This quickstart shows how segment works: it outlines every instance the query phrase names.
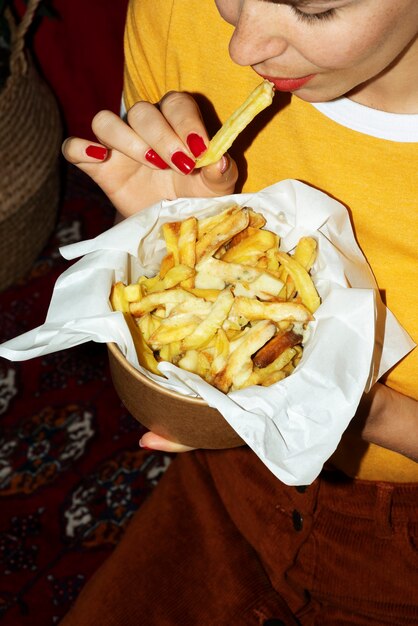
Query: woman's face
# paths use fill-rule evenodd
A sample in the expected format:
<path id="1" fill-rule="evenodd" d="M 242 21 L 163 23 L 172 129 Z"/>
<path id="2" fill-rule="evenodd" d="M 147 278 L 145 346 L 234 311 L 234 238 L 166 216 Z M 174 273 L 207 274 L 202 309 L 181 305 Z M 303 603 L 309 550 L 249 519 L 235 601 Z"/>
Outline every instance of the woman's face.
<path id="1" fill-rule="evenodd" d="M 278 90 L 295 92 L 300 98 L 313 102 L 331 100 L 344 94 L 355 93 L 354 98 L 373 106 L 374 98 L 379 109 L 379 98 L 384 102 L 386 95 L 397 90 L 408 92 L 408 88 L 417 89 L 414 79 L 417 75 L 418 61 L 418 0 L 287 0 L 280 2 L 273 0 L 215 0 L 221 16 L 236 28 L 230 43 L 230 57 L 240 65 L 252 66 L 257 73 L 274 81 Z"/>

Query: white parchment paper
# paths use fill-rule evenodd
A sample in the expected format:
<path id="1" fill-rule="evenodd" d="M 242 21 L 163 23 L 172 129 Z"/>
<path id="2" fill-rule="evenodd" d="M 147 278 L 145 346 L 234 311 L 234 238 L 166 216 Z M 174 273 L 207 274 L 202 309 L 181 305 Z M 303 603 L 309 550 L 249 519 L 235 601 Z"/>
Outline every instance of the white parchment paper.
<path id="1" fill-rule="evenodd" d="M 91 240 L 84 241 L 62 248 L 61 253 L 67 260 L 82 257 L 60 276 L 56 283 L 45 323 L 41 326 L 0 345 L 0 355 L 11 360 L 24 360 L 71 347 L 88 341 L 115 342 L 133 365 L 162 385 L 187 395 L 200 395 L 211 406 L 216 408 L 277 477 L 288 485 L 311 484 L 336 448 L 343 432 L 354 415 L 362 394 L 385 372 L 414 347 L 414 343 L 381 301 L 373 275 L 355 240 L 346 208 L 328 196 L 298 181 L 285 180 L 254 194 L 238 194 L 216 199 L 184 199 L 156 204 L 131 217 Z M 269 387 L 252 387 L 225 395 L 195 375 L 168 363 L 159 366 L 166 379 L 151 374 L 139 366 L 131 336 L 122 314 L 112 311 L 109 302 L 110 288 L 115 281 L 133 282 L 141 275 L 154 276 L 166 251 L 161 232 L 162 223 L 191 216 L 204 217 L 218 212 L 231 201 L 254 208 L 267 218 L 266 227 L 281 236 L 281 249 L 290 252 L 303 235 L 317 238 L 319 252 L 312 275 L 323 302 L 316 312 L 301 362 L 291 376 Z"/>

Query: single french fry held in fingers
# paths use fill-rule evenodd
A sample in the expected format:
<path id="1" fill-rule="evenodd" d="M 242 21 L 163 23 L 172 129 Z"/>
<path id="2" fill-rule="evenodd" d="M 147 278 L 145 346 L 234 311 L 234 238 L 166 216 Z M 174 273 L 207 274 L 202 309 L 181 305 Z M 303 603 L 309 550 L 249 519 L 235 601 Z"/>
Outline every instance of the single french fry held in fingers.
<path id="1" fill-rule="evenodd" d="M 310 274 L 317 252 L 317 242 L 309 237 L 301 238 L 292 255 L 281 251 L 279 235 L 265 229 L 266 219 L 251 208 L 230 205 L 216 215 L 200 220 L 194 217 L 164 224 L 161 231 L 168 250 L 155 277 L 140 277 L 136 283 L 125 285 L 120 282 L 113 286 L 110 298 L 112 308 L 123 313 L 133 334 L 140 365 L 159 375 L 158 363 L 166 360 L 184 369 L 195 373 L 224 393 L 255 385 L 269 386 L 292 374 L 302 356 L 306 331 L 320 300 Z"/>
<path id="2" fill-rule="evenodd" d="M 274 85 L 266 79 L 255 88 L 244 102 L 225 122 L 221 128 L 214 136 L 209 143 L 208 149 L 197 159 L 196 164 L 197 168 L 212 164 L 218 161 L 228 150 L 236 138 L 253 119 L 259 113 L 271 104 L 274 96 Z"/>

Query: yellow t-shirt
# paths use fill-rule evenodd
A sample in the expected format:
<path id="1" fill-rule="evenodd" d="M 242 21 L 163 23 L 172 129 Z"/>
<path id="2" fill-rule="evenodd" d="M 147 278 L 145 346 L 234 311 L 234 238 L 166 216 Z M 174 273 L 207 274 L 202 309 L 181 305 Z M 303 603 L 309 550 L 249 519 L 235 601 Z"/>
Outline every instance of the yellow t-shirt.
<path id="1" fill-rule="evenodd" d="M 414 340 L 418 340 L 418 291 L 416 287 L 418 214 L 418 141 L 381 138 L 347 127 L 337 116 L 334 120 L 320 108 L 285 94 L 276 94 L 273 105 L 258 116 L 236 141 L 230 151 L 237 162 L 241 173 L 236 190 L 247 192 L 257 191 L 280 180 L 291 178 L 301 180 L 329 194 L 344 204 L 349 210 L 357 239 L 372 268 L 385 302 Z M 195 96 L 201 108 L 209 134 L 213 134 L 224 120 L 241 104 L 261 79 L 250 68 L 236 66 L 228 56 L 228 43 L 234 29 L 220 18 L 213 0 L 131 0 L 126 24 L 124 99 L 128 110 L 138 99 L 158 102 L 168 90 L 188 91 Z M 350 475 L 373 480 L 418 481 L 418 464 L 400 455 L 377 446 L 343 441 L 333 457 L 333 462 Z M 385 378 L 387 385 L 418 400 L 418 350 L 414 349 Z M 361 107 L 366 117 L 373 114 L 385 126 L 399 121 L 400 116 L 393 116 Z M 348 106 L 360 107 L 346 100 Z"/>

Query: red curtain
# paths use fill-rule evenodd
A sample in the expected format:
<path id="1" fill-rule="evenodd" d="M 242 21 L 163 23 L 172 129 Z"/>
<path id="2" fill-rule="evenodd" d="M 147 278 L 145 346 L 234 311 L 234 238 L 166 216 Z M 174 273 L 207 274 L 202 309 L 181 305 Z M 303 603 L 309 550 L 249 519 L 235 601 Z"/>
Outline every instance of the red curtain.
<path id="1" fill-rule="evenodd" d="M 34 34 L 33 40 L 35 55 L 46 79 L 54 91 L 61 107 L 67 135 L 74 135 L 92 138 L 90 122 L 96 112 L 105 108 L 119 113 L 123 79 L 123 33 L 128 0 L 53 0 L 52 5 L 59 15 L 57 19 L 43 18 L 39 23 Z M 19 9 L 24 10 L 24 4 L 20 1 Z"/>

